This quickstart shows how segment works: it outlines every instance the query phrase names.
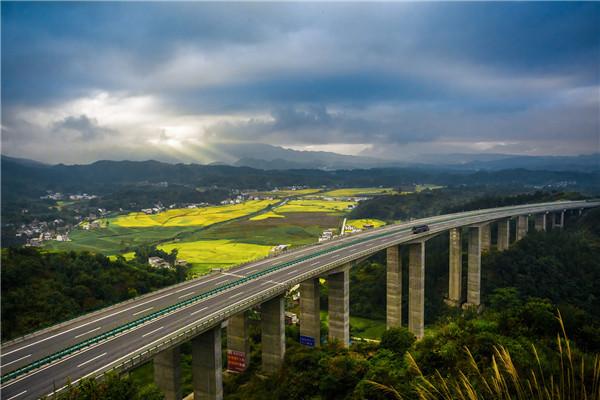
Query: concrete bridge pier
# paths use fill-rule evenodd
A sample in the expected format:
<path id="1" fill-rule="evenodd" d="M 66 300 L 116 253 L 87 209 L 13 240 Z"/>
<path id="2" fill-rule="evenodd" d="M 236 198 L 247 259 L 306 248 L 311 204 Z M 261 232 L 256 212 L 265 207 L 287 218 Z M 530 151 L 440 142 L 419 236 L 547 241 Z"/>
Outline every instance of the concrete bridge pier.
<path id="1" fill-rule="evenodd" d="M 468 266 L 467 289 L 467 305 L 472 306 L 480 306 L 481 288 L 481 227 L 470 227 L 468 230 Z"/>
<path id="2" fill-rule="evenodd" d="M 192 379 L 194 395 L 194 400 L 219 400 L 223 399 L 221 336 L 221 325 L 220 325 L 192 339 Z"/>
<path id="3" fill-rule="evenodd" d="M 566 212 L 562 211 L 561 210 L 559 218 L 560 223 L 559 226 L 558 224 L 559 228 L 564 228 L 564 219 L 565 213 Z"/>
<path id="4" fill-rule="evenodd" d="M 179 346 L 162 351 L 162 352 L 153 357 L 154 377 L 154 381 L 157 386 L 163 393 L 165 397 L 165 400 L 179 400 L 182 398 L 181 383 L 181 367 L 180 363 L 181 359 Z"/>
<path id="5" fill-rule="evenodd" d="M 315 347 L 320 347 L 320 303 L 319 280 L 318 278 L 314 278 L 301 283 L 300 286 L 300 335 L 306 338 L 312 338 Z M 309 346 L 310 339 L 306 339 Z"/>
<path id="6" fill-rule="evenodd" d="M 424 334 L 424 308 L 425 274 L 425 241 L 417 243 L 409 244 L 409 305 L 408 328 L 418 339 L 422 338 Z"/>
<path id="7" fill-rule="evenodd" d="M 387 247 L 387 262 L 386 295 L 386 324 L 387 328 L 400 327 L 402 324 L 402 263 L 400 255 L 400 248 L 397 244 L 396 246 Z"/>
<path id="8" fill-rule="evenodd" d="M 328 306 L 329 324 L 329 341 L 337 340 L 342 343 L 344 347 L 348 347 L 350 342 L 349 327 L 349 271 L 350 265 L 348 264 L 339 269 L 338 271 L 327 276 L 329 288 Z"/>
<path id="9" fill-rule="evenodd" d="M 535 219 L 534 226 L 536 231 L 545 231 L 546 229 L 546 215 L 547 214 L 543 213 L 541 214 L 537 214 L 535 215 Z"/>
<path id="10" fill-rule="evenodd" d="M 261 305 L 262 345 L 262 369 L 264 373 L 271 374 L 277 372 L 282 364 L 285 353 L 285 299 L 282 294 L 266 302 Z"/>
<path id="11" fill-rule="evenodd" d="M 489 252 L 491 248 L 491 227 L 489 223 L 488 224 L 482 225 L 481 228 L 481 251 L 484 252 Z"/>
<path id="12" fill-rule="evenodd" d="M 498 222 L 498 228 L 497 247 L 498 251 L 503 251 L 509 249 L 510 239 L 510 219 L 506 219 Z"/>
<path id="13" fill-rule="evenodd" d="M 526 215 L 521 215 L 517 217 L 517 219 L 516 242 L 522 239 L 526 236 L 528 229 L 528 216 Z"/>
<path id="14" fill-rule="evenodd" d="M 237 361 L 235 366 L 227 364 L 228 371 L 242 372 L 246 370 L 250 363 L 250 350 L 249 327 L 248 315 L 249 311 L 244 311 L 230 318 L 229 318 L 227 326 L 227 343 L 228 359 L 234 359 Z"/>
<path id="15" fill-rule="evenodd" d="M 449 232 L 449 283 L 447 303 L 454 306 L 459 306 L 462 300 L 462 236 L 460 228 L 452 228 Z"/>

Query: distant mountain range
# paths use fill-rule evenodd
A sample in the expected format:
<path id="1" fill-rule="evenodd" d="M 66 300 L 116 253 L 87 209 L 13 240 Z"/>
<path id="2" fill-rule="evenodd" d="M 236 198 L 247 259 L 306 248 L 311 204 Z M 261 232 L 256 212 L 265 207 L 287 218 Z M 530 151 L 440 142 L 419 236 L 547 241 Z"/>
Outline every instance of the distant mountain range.
<path id="1" fill-rule="evenodd" d="M 265 170 L 313 169 L 328 170 L 386 168 L 429 168 L 472 171 L 482 170 L 495 171 L 513 168 L 522 168 L 532 170 L 561 171 L 580 171 L 589 172 L 600 171 L 600 153 L 576 156 L 520 156 L 500 154 L 433 154 L 420 156 L 418 161 L 408 162 L 390 160 L 371 157 L 339 154 L 334 152 L 316 151 L 303 151 L 288 149 L 278 146 L 256 143 L 214 143 L 205 147 L 195 149 L 198 159 L 212 160 L 208 165 L 248 167 Z M 43 164 L 36 161 L 13 158 L 14 162 L 18 160 L 24 165 L 39 166 Z M 165 158 L 172 164 L 179 163 L 170 157 Z"/>
<path id="2" fill-rule="evenodd" d="M 100 161 L 83 165 L 48 165 L 29 160 L 2 156 L 1 162 L 2 180 L 2 201 L 21 196 L 38 197 L 48 190 L 72 193 L 88 192 L 98 194 L 113 193 L 117 187 L 150 187 L 160 182 L 196 188 L 264 189 L 294 185 L 340 187 L 370 187 L 374 186 L 397 187 L 407 184 L 420 183 L 429 183 L 447 186 L 466 185 L 506 185 L 528 187 L 548 187 L 563 190 L 580 190 L 596 194 L 600 188 L 600 171 L 562 171 L 517 169 L 513 162 L 504 164 L 510 168 L 499 170 L 471 170 L 458 166 L 454 167 L 425 165 L 400 167 L 342 169 L 330 170 L 312 168 L 298 169 L 260 169 L 241 166 L 186 164 L 173 164 L 156 161 Z M 260 162 L 263 167 L 276 166 L 278 159 Z M 295 166 L 304 164 L 298 161 L 285 160 L 288 168 L 293 161 Z M 571 159 L 569 165 L 575 165 Z"/>
<path id="3" fill-rule="evenodd" d="M 215 147 L 220 154 L 227 154 L 230 160 L 220 160 L 220 164 L 243 166 L 266 170 L 279 169 L 322 169 L 327 170 L 369 168 L 404 167 L 437 167 L 466 170 L 500 170 L 512 168 L 524 168 L 534 170 L 567 171 L 600 171 L 600 153 L 576 156 L 519 156 L 504 154 L 446 154 L 424 155 L 416 162 L 404 162 L 361 156 L 344 155 L 332 152 L 316 151 L 300 151 L 264 144 L 216 144 Z"/>

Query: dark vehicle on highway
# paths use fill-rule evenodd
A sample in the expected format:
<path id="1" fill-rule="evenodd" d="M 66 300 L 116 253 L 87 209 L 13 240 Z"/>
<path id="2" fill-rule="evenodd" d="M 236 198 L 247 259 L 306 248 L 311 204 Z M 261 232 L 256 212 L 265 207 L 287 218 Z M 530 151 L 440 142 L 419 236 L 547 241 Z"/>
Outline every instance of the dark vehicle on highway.
<path id="1" fill-rule="evenodd" d="M 418 226 L 413 226 L 412 229 L 413 234 L 423 233 L 424 232 L 428 232 L 429 230 L 429 229 L 428 225 L 416 225 Z"/>

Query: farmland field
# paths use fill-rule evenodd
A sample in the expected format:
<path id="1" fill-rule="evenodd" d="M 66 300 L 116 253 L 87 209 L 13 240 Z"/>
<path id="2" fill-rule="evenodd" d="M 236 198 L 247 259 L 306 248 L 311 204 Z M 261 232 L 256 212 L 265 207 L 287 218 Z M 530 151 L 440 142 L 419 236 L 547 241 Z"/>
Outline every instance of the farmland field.
<path id="1" fill-rule="evenodd" d="M 149 215 L 141 212 L 130 213 L 130 214 L 113 218 L 110 223 L 118 226 L 131 228 L 164 227 L 199 226 L 205 226 L 241 217 L 247 215 L 255 213 L 273 204 L 277 201 L 261 200 L 254 200 L 239 204 L 196 208 L 170 209 L 161 213 Z"/>
<path id="2" fill-rule="evenodd" d="M 285 216 L 280 214 L 278 214 L 275 212 L 270 211 L 255 216 L 250 218 L 251 221 L 258 221 L 270 218 L 285 218 Z"/>
<path id="3" fill-rule="evenodd" d="M 267 245 L 273 246 L 279 244 L 302 245 L 316 242 L 318 237 L 324 229 L 341 227 L 342 218 L 340 216 L 321 213 L 298 213 L 284 214 L 285 218 L 271 218 L 259 220 L 239 220 L 212 227 L 189 236 L 186 240 L 224 239 L 237 242 Z"/>
<path id="4" fill-rule="evenodd" d="M 313 212 L 333 214 L 339 214 L 349 210 L 349 207 L 356 205 L 356 202 L 350 201 L 331 201 L 323 200 L 304 199 L 300 200 L 292 200 L 280 207 L 276 208 L 276 213 L 294 213 L 299 212 L 304 213 Z"/>
<path id="5" fill-rule="evenodd" d="M 349 197 L 365 195 L 372 195 L 393 194 L 398 192 L 392 188 L 367 187 L 365 188 L 346 188 L 333 190 L 322 193 L 320 195 L 328 197 Z"/>
<path id="6" fill-rule="evenodd" d="M 174 249 L 178 249 L 178 259 L 185 259 L 192 267 L 190 272 L 194 275 L 198 275 L 210 271 L 211 268 L 224 268 L 250 261 L 255 259 L 264 257 L 269 254 L 272 246 L 243 243 L 227 240 L 199 240 L 201 241 L 187 242 L 168 243 L 158 246 L 159 249 L 169 252 Z"/>
<path id="7" fill-rule="evenodd" d="M 366 224 L 367 225 L 372 225 L 372 227 L 376 228 L 385 225 L 385 222 L 377 219 L 357 219 L 353 220 L 347 220 L 346 225 L 347 226 L 352 226 L 359 229 L 364 229 Z"/>
<path id="8" fill-rule="evenodd" d="M 76 229 L 70 232 L 71 242 L 46 241 L 44 245 L 45 249 L 53 249 L 67 251 L 73 250 L 78 251 L 87 251 L 106 254 L 116 254 L 141 245 L 170 239 L 176 236 L 190 232 L 198 228 L 190 227 L 161 227 L 139 228 L 125 228 L 111 224 L 106 228 L 97 229 L 86 231 L 87 230 Z"/>
<path id="9" fill-rule="evenodd" d="M 192 274 L 199 274 L 216 267 L 227 267 L 266 256 L 272 247 L 282 243 L 294 246 L 315 243 L 323 230 L 331 228 L 340 228 L 344 212 L 355 202 L 300 199 L 302 200 L 291 200 L 282 207 L 268 208 L 278 201 L 253 201 L 238 205 L 218 206 L 193 209 L 177 209 L 151 215 L 136 213 L 109 218 L 108 223 L 99 228 L 89 230 L 75 229 L 70 234 L 71 242 L 47 241 L 45 247 L 49 250 L 85 250 L 115 257 L 119 254 L 131 257 L 134 249 L 142 245 L 154 244 L 166 251 L 178 248 L 178 258 L 187 260 L 192 266 Z"/>

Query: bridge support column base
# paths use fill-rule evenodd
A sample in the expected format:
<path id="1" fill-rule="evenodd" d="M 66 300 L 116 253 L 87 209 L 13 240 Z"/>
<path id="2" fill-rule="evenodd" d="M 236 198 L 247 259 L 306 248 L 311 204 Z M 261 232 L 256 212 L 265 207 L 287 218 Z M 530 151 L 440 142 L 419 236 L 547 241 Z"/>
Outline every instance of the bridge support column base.
<path id="1" fill-rule="evenodd" d="M 208 331 L 192 339 L 192 375 L 194 395 L 194 400 L 223 400 L 222 369 L 221 336 L 221 325 Z"/>
<path id="2" fill-rule="evenodd" d="M 460 302 L 459 301 L 448 298 L 445 298 L 444 301 L 445 304 L 450 307 L 457 307 L 461 306 Z"/>
<path id="3" fill-rule="evenodd" d="M 261 305 L 261 318 L 262 332 L 261 336 L 262 346 L 262 369 L 264 373 L 269 374 L 277 372 L 282 364 L 285 352 L 285 317 L 284 313 L 285 307 L 285 297 L 279 296 L 266 302 Z"/>
<path id="4" fill-rule="evenodd" d="M 154 374 L 154 382 L 163 393 L 165 397 L 165 400 L 181 400 L 182 396 L 181 383 L 180 346 L 165 350 L 154 356 L 153 360 Z"/>
<path id="5" fill-rule="evenodd" d="M 462 307 L 463 310 L 473 310 L 477 312 L 478 313 L 482 312 L 483 308 L 483 305 L 479 304 L 475 304 L 466 302 L 467 303 L 463 303 L 461 307 Z"/>

